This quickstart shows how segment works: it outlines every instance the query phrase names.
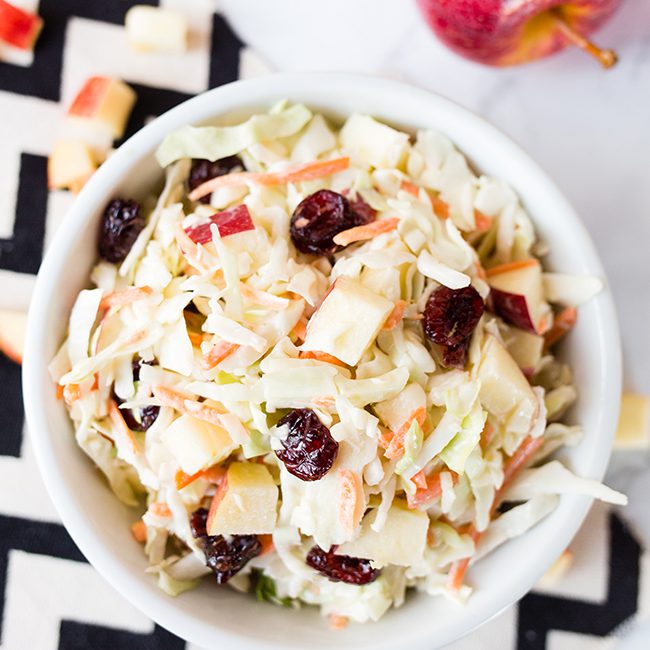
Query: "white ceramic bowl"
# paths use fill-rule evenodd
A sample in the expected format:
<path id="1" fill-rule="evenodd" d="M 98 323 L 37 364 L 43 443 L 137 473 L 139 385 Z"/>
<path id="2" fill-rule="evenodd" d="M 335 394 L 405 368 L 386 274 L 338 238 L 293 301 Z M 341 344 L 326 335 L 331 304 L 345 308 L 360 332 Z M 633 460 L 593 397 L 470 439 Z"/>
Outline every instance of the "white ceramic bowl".
<path id="1" fill-rule="evenodd" d="M 132 540 L 129 528 L 135 514 L 117 501 L 92 465 L 76 445 L 65 408 L 58 400 L 45 368 L 64 336 L 70 310 L 78 291 L 88 285 L 88 274 L 96 255 L 96 233 L 101 212 L 109 199 L 118 196 L 142 196 L 162 175 L 152 155 L 164 135 L 187 123 L 233 123 L 283 98 L 304 103 L 338 120 L 355 111 L 365 112 L 409 131 L 431 126 L 447 134 L 478 169 L 510 183 L 518 193 L 551 251 L 548 262 L 554 270 L 605 276 L 588 234 L 569 204 L 541 169 L 514 143 L 482 119 L 442 97 L 392 81 L 339 74 L 281 75 L 230 84 L 189 100 L 152 122 L 129 140 L 100 168 L 79 196 L 52 243 L 39 273 L 30 311 L 23 373 L 25 401 L 30 433 L 43 477 L 66 527 L 83 553 L 112 586 L 160 625 L 203 647 L 272 648 L 433 648 L 447 644 L 494 616 L 527 592 L 571 540 L 591 504 L 587 498 L 565 497 L 553 514 L 524 536 L 510 542 L 472 568 L 468 580 L 476 590 L 465 607 L 423 595 L 411 596 L 402 608 L 389 612 L 378 624 L 352 625 L 342 631 L 330 631 L 314 609 L 306 607 L 299 611 L 274 607 L 228 589 L 217 589 L 208 579 L 199 589 L 174 599 L 159 591 L 152 577 L 144 573 L 146 562 L 140 546 Z M 618 409 L 621 370 L 618 331 L 611 297 L 607 289 L 580 310 L 579 321 L 564 351 L 574 370 L 580 398 L 571 416 L 585 428 L 585 439 L 579 447 L 563 453 L 571 466 L 580 476 L 601 478 L 608 460 Z"/>

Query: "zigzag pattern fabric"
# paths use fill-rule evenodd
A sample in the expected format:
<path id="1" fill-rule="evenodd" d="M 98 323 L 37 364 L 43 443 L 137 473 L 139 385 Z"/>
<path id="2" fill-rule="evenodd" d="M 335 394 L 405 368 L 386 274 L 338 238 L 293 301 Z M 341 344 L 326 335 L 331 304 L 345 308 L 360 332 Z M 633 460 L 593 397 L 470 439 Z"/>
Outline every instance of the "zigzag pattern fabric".
<path id="1" fill-rule="evenodd" d="M 138 102 L 130 117 L 125 137 L 129 137 L 150 119 L 196 93 L 248 75 L 264 73 L 264 66 L 232 31 L 223 16 L 211 13 L 210 4 L 202 0 L 162 1 L 188 13 L 195 36 L 192 49 L 170 65 L 154 55 L 139 59 L 126 50 L 123 29 L 125 12 L 135 3 L 127 0 L 41 0 L 37 7 L 45 25 L 30 65 L 0 62 L 0 307 L 25 308 L 44 249 L 73 198 L 66 191 L 47 192 L 47 157 L 66 106 L 85 78 L 96 73 L 122 78 L 137 92 Z M 0 650 L 112 650 L 126 648 L 142 650 L 196 650 L 134 610 L 95 573 L 62 527 L 41 483 L 24 430 L 19 366 L 0 354 L 0 638 Z M 619 517 L 600 506 L 594 510 L 574 544 L 575 570 L 555 587 L 536 591 L 482 629 L 452 646 L 453 650 L 565 650 L 609 647 L 604 639 L 637 613 L 642 597 L 644 551 Z M 156 0 L 138 0 L 137 4 L 157 4 Z"/>

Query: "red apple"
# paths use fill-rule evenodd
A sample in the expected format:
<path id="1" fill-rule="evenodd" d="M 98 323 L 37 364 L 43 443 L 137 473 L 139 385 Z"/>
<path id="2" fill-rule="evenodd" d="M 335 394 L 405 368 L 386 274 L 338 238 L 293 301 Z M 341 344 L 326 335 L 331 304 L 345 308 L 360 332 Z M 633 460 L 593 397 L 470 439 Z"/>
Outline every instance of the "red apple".
<path id="1" fill-rule="evenodd" d="M 40 17 L 24 10 L 9 3 L 4 0 L 0 0 L 0 39 L 8 44 L 23 50 L 32 50 L 44 23 Z"/>
<path id="2" fill-rule="evenodd" d="M 616 54 L 610 50 L 602 50 L 585 38 L 604 24 L 619 6 L 621 0 L 503 0 L 417 0 L 428 23 L 443 42 L 458 54 L 478 62 L 498 66 L 518 64 L 547 56 L 562 50 L 571 45 L 576 45 L 598 59 L 604 67 L 609 67 L 616 62 Z"/>
<path id="3" fill-rule="evenodd" d="M 212 224 L 216 224 L 218 228 L 220 236 L 224 237 L 246 231 L 253 230 L 255 227 L 248 208 L 246 205 L 241 205 L 215 214 L 210 217 L 209 221 L 186 229 L 187 234 L 196 244 L 206 244 L 213 240 L 210 228 Z"/>
<path id="4" fill-rule="evenodd" d="M 0 310 L 0 350 L 7 356 L 18 364 L 22 363 L 26 325 L 27 315 L 22 312 L 4 310 Z"/>
<path id="5" fill-rule="evenodd" d="M 530 259 L 500 265 L 487 270 L 487 279 L 490 286 L 490 297 L 493 311 L 507 322 L 531 333 L 538 334 L 545 332 L 548 320 L 547 315 L 550 309 L 544 298 L 541 265 L 536 260 Z"/>

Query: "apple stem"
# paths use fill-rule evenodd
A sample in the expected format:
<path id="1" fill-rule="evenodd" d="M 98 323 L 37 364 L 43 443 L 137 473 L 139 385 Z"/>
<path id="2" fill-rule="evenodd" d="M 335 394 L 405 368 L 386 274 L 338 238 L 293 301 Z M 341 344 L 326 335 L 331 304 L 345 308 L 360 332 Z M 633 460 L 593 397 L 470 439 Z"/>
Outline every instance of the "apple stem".
<path id="1" fill-rule="evenodd" d="M 560 13 L 555 13 L 554 16 L 556 23 L 563 35 L 571 41 L 575 45 L 599 61 L 602 66 L 607 69 L 615 65 L 618 60 L 618 56 L 614 50 L 601 48 L 575 30 Z"/>

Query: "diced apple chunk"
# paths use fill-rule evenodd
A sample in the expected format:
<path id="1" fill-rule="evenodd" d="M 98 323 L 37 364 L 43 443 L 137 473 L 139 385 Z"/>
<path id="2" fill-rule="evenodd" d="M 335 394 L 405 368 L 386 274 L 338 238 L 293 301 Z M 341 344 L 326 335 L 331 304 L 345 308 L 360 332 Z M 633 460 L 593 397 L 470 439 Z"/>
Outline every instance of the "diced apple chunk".
<path id="1" fill-rule="evenodd" d="M 23 50 L 32 50 L 43 25 L 42 19 L 37 15 L 31 13 L 4 0 L 0 0 L 0 40 L 10 45 Z"/>
<path id="2" fill-rule="evenodd" d="M 50 189 L 60 189 L 69 188 L 75 193 L 79 191 L 96 169 L 96 165 L 91 150 L 84 142 L 77 140 L 58 140 L 48 160 L 48 185 Z"/>
<path id="3" fill-rule="evenodd" d="M 533 333 L 543 333 L 549 321 L 550 308 L 544 299 L 544 292 L 541 265 L 535 260 L 526 260 L 520 262 L 510 263 L 488 270 L 488 281 L 495 312 L 507 322 L 515 326 Z"/>
<path id="4" fill-rule="evenodd" d="M 121 81 L 106 77 L 96 76 L 88 79 L 75 98 L 68 111 L 70 117 L 92 121 L 99 128 L 108 129 L 114 138 L 121 138 L 124 134 L 127 121 L 136 99 L 136 94 L 131 87 Z"/>
<path id="5" fill-rule="evenodd" d="M 537 401 L 528 381 L 512 357 L 500 342 L 492 335 L 487 335 L 483 348 L 478 373 L 478 377 L 481 382 L 479 397 L 486 410 L 500 420 L 504 421 L 516 415 L 521 428 L 528 429 L 537 410 Z"/>
<path id="6" fill-rule="evenodd" d="M 181 469 L 187 474 L 192 475 L 201 470 L 223 460 L 231 454 L 237 447 L 226 430 L 218 426 L 193 417 L 189 415 L 182 415 L 171 424 L 162 435 L 163 442 L 178 462 Z"/>
<path id="7" fill-rule="evenodd" d="M 136 5 L 127 12 L 125 22 L 127 37 L 130 46 L 137 50 L 145 52 L 152 51 L 156 52 L 179 53 L 186 51 L 187 45 L 188 23 L 184 16 L 175 12 L 157 7 L 142 5 Z"/>
<path id="8" fill-rule="evenodd" d="M 370 528 L 376 513 L 371 513 L 365 516 L 362 522 L 360 534 L 355 540 L 342 544 L 337 548 L 336 553 L 369 559 L 378 567 L 389 565 L 410 566 L 421 560 L 425 549 L 429 524 L 429 519 L 426 513 L 416 510 L 409 510 L 405 501 L 401 499 L 396 499 L 389 510 L 384 526 L 379 533 Z"/>
<path id="9" fill-rule="evenodd" d="M 22 363 L 25 335 L 27 317 L 26 313 L 6 310 L 0 310 L 0 350 L 7 356 L 18 364 Z"/>
<path id="10" fill-rule="evenodd" d="M 278 490 L 268 469 L 262 464 L 246 462 L 235 462 L 230 465 L 224 479 L 212 501 L 207 522 L 207 531 L 209 535 L 226 534 L 268 534 L 274 531 L 277 515 Z"/>
<path id="11" fill-rule="evenodd" d="M 382 123 L 367 115 L 354 114 L 346 122 L 341 131 L 340 136 L 342 146 L 353 158 L 376 168 L 395 168 L 403 161 L 408 148 L 409 138 L 407 134 L 396 130 Z"/>
<path id="12" fill-rule="evenodd" d="M 508 351 L 518 365 L 522 370 L 526 376 L 531 377 L 534 371 L 541 358 L 544 346 L 544 338 L 540 336 L 521 329 L 516 327 L 511 327 L 503 337 Z"/>
<path id="13" fill-rule="evenodd" d="M 614 445 L 616 449 L 632 450 L 637 449 L 647 449 L 650 445 L 650 397 L 625 392 L 622 397 L 618 426 Z"/>
<path id="14" fill-rule="evenodd" d="M 319 351 L 328 353 L 350 365 L 356 365 L 365 351 L 373 342 L 394 306 L 392 302 L 368 289 L 359 283 L 345 277 L 339 277 L 320 306 L 308 323 L 306 339 L 302 347 L 303 351 Z"/>

